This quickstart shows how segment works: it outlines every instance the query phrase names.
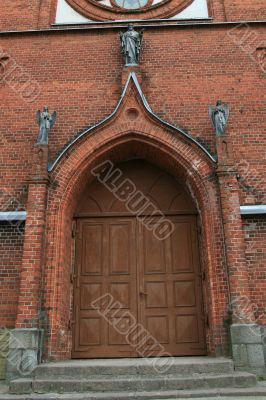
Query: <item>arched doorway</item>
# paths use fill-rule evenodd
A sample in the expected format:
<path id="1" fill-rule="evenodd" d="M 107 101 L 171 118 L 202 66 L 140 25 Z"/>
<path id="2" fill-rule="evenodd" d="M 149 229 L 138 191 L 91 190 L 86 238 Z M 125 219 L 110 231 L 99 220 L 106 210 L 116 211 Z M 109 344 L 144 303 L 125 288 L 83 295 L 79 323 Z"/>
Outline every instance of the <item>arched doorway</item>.
<path id="1" fill-rule="evenodd" d="M 76 250 L 76 268 L 74 276 L 74 321 L 72 358 L 124 357 L 136 357 L 147 354 L 158 356 L 157 342 L 166 353 L 173 355 L 206 355 L 200 267 L 197 232 L 197 210 L 186 189 L 167 173 L 143 160 L 126 161 L 116 167 L 117 186 L 127 178 L 135 185 L 137 191 L 145 195 L 146 206 L 141 213 L 132 213 L 128 203 L 118 198 L 113 191 L 97 179 L 86 188 L 75 214 L 77 221 Z M 124 330 L 119 329 L 122 320 L 124 327 L 134 319 L 138 329 L 149 334 L 156 344 L 152 347 L 151 339 L 146 341 L 139 337 L 144 343 L 143 347 L 133 346 Z M 108 317 L 100 310 L 95 309 L 92 304 L 100 298 L 107 295 L 115 302 L 113 314 Z M 155 232 L 161 219 L 160 211 L 173 228 L 169 234 L 162 237 Z"/>

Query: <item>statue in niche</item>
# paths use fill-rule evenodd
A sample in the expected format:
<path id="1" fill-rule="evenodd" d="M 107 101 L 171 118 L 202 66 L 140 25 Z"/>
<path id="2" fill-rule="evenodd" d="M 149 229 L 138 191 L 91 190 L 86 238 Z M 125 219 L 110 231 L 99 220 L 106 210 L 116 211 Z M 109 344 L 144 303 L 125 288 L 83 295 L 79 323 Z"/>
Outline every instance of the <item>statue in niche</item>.
<path id="1" fill-rule="evenodd" d="M 224 134 L 227 123 L 229 116 L 229 106 L 221 101 L 222 100 L 218 100 L 216 104 L 216 107 L 209 106 L 209 115 L 211 120 L 217 136 L 220 136 Z"/>
<path id="2" fill-rule="evenodd" d="M 121 43 L 122 53 L 124 57 L 125 63 L 126 66 L 133 65 L 138 65 L 139 63 L 140 51 L 142 42 L 143 34 L 143 28 L 140 32 L 140 33 L 134 30 L 134 26 L 131 24 L 128 25 L 128 29 L 125 33 L 120 32 L 120 37 Z"/>
<path id="3" fill-rule="evenodd" d="M 50 113 L 47 106 L 45 106 L 42 112 L 38 109 L 36 116 L 39 127 L 39 134 L 37 139 L 37 143 L 40 144 L 48 144 L 48 140 L 49 132 L 52 128 L 54 126 L 57 116 L 57 114 L 55 110 L 52 115 L 51 113 Z"/>

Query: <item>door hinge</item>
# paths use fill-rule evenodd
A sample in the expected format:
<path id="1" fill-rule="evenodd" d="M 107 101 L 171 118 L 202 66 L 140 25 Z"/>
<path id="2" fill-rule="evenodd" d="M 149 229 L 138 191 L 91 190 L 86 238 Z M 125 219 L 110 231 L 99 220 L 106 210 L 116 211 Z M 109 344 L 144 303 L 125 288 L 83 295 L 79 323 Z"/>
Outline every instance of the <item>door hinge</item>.
<path id="1" fill-rule="evenodd" d="M 202 280 L 205 281 L 206 279 L 206 273 L 204 269 L 202 272 Z"/>
<path id="2" fill-rule="evenodd" d="M 70 282 L 73 283 L 74 283 L 74 281 L 77 277 L 77 275 L 76 274 L 72 272 L 70 275 Z"/>
<path id="3" fill-rule="evenodd" d="M 76 320 L 73 320 L 69 319 L 68 328 L 70 330 L 72 330 L 72 326 L 76 323 Z"/>
<path id="4" fill-rule="evenodd" d="M 209 318 L 208 314 L 204 314 L 206 315 L 202 316 L 202 320 L 204 321 L 205 326 L 209 328 Z"/>
<path id="5" fill-rule="evenodd" d="M 76 237 L 77 229 L 77 224 L 75 219 L 72 223 L 72 238 L 75 238 Z"/>
<path id="6" fill-rule="evenodd" d="M 203 282 L 204 280 L 205 282 L 206 276 L 205 270 L 204 270 L 200 272 L 199 275 Z"/>

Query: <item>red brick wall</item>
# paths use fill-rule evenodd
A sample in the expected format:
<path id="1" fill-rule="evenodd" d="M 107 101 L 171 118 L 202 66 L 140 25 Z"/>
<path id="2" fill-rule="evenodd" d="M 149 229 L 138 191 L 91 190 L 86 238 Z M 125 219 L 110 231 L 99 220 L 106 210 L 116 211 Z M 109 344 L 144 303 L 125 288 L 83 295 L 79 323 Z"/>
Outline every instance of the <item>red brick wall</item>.
<path id="1" fill-rule="evenodd" d="M 246 21 L 261 20 L 265 20 L 266 16 L 266 9 L 264 0 L 224 0 L 224 4 L 225 8 L 226 18 L 228 21 L 233 20 Z"/>
<path id="2" fill-rule="evenodd" d="M 253 201 L 266 202 L 266 190 L 264 169 L 266 136 L 264 115 L 265 109 L 263 86 L 265 82 L 265 76 L 257 63 L 228 36 L 228 28 L 217 28 L 197 27 L 185 28 L 146 29 L 141 62 L 143 73 L 143 90 L 153 110 L 164 119 L 186 129 L 214 152 L 214 134 L 207 111 L 208 104 L 214 104 L 218 97 L 229 103 L 231 108 L 228 131 L 232 139 L 234 154 L 240 170 L 243 201 Z M 36 110 L 48 104 L 51 110 L 58 110 L 58 119 L 50 137 L 50 159 L 53 160 L 63 147 L 80 131 L 109 115 L 115 108 L 122 90 L 121 78 L 122 66 L 119 44 L 118 30 L 98 30 L 79 33 L 55 33 L 47 35 L 27 35 L 0 37 L 0 45 L 18 64 L 27 75 L 27 79 L 36 89 L 31 102 L 25 101 L 25 93 L 17 70 L 11 73 L 7 79 L 15 78 L 16 90 L 11 89 L 9 84 L 2 80 L 0 87 L 5 101 L 1 107 L 0 120 L 1 142 L 5 150 L 1 155 L 2 166 L 0 178 L 11 191 L 21 192 L 30 166 L 32 146 L 38 136 L 38 128 L 35 118 Z M 253 27 L 259 42 L 264 36 L 264 30 L 262 26 Z M 11 68 L 7 64 L 4 74 Z M 249 164 L 243 165 L 243 159 Z"/>
<path id="3" fill-rule="evenodd" d="M 40 0 L 18 0 L 12 1 L 6 0 L 2 0 L 1 4 L 0 19 L 0 31 L 9 30 L 14 30 L 29 29 L 36 28 L 38 19 L 39 9 Z"/>
<path id="4" fill-rule="evenodd" d="M 23 240 L 24 223 L 6 222 L 1 222 L 0 225 L 0 327 L 14 328 L 16 319 L 19 291 L 19 277 L 21 265 Z"/>
<path id="5" fill-rule="evenodd" d="M 255 312 L 255 319 L 258 324 L 266 324 L 266 295 L 265 297 L 266 289 L 266 217 L 255 217 L 253 218 L 248 218 L 243 220 L 243 228 L 245 233 L 246 249 L 246 256 L 250 279 L 251 293 L 251 297 L 250 301 L 254 308 Z"/>

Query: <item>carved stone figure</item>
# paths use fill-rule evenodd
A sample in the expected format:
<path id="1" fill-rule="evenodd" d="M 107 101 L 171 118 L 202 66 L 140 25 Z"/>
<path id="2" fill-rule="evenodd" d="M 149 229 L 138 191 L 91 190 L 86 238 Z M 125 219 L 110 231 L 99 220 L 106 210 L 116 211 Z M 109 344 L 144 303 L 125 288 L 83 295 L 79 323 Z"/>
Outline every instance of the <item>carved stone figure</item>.
<path id="1" fill-rule="evenodd" d="M 125 33 L 120 32 L 120 36 L 122 51 L 123 57 L 124 55 L 125 64 L 126 66 L 131 65 L 138 65 L 139 63 L 139 58 L 143 35 L 143 31 L 142 29 L 140 33 L 134 30 L 133 24 L 129 24 L 128 29 Z"/>
<path id="2" fill-rule="evenodd" d="M 218 100 L 216 104 L 216 107 L 209 106 L 209 115 L 217 135 L 219 136 L 224 134 L 225 132 L 226 125 L 229 117 L 229 106 L 221 101 L 222 100 Z"/>
<path id="3" fill-rule="evenodd" d="M 48 139 L 49 131 L 51 130 L 55 123 L 57 115 L 56 111 L 53 112 L 53 114 L 50 113 L 47 106 L 45 106 L 42 112 L 38 109 L 36 116 L 39 127 L 39 133 L 37 141 L 38 144 L 48 144 Z"/>

